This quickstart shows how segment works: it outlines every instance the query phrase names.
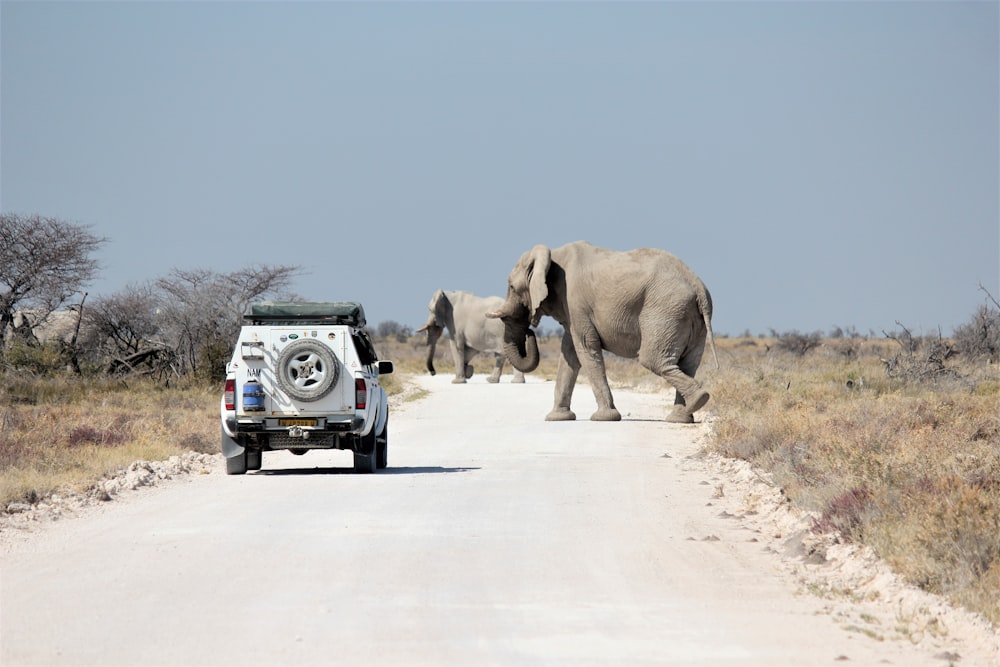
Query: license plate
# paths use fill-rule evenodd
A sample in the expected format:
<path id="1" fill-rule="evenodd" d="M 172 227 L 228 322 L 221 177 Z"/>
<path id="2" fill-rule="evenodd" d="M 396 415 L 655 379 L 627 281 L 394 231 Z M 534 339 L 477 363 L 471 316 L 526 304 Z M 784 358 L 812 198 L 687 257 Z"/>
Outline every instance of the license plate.
<path id="1" fill-rule="evenodd" d="M 317 419 L 278 419 L 279 426 L 316 427 L 318 422 Z"/>

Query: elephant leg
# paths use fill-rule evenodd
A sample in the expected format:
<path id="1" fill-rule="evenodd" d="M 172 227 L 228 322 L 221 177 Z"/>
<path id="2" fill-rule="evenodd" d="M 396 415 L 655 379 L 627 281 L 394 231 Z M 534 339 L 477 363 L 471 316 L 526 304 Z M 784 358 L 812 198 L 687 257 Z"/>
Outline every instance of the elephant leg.
<path id="1" fill-rule="evenodd" d="M 498 383 L 502 374 L 502 370 L 505 362 L 505 357 L 501 354 L 494 354 L 494 358 L 495 364 L 494 369 L 490 376 L 489 375 L 486 382 L 493 383 Z"/>
<path id="2" fill-rule="evenodd" d="M 579 366 L 578 361 L 575 367 L 566 360 L 565 356 L 561 356 L 558 363 L 554 402 L 553 408 L 545 417 L 545 421 L 571 421 L 576 419 L 575 413 L 571 411 L 570 406 L 572 395 L 579 372 Z"/>
<path id="3" fill-rule="evenodd" d="M 699 345 L 695 346 L 687 351 L 678 364 L 679 370 L 695 384 L 695 390 L 693 395 L 689 392 L 686 397 L 679 391 L 675 392 L 675 405 L 667 420 L 670 421 L 670 417 L 676 417 L 675 423 L 693 423 L 693 413 L 705 406 L 710 398 L 709 393 L 703 389 L 701 384 L 694 379 L 704 351 L 704 341 Z"/>
<path id="4" fill-rule="evenodd" d="M 680 392 L 675 392 L 675 403 L 673 408 L 666 416 L 665 421 L 669 423 L 688 424 L 694 423 L 694 418 L 692 413 L 688 411 L 680 396 Z M 679 403 L 676 401 L 680 399 Z"/>
<path id="5" fill-rule="evenodd" d="M 466 357 L 466 353 L 463 345 L 453 342 L 452 346 L 453 358 L 455 365 L 455 376 L 452 381 L 453 384 L 459 384 L 466 383 L 468 375 L 467 372 L 468 371 Z"/>
<path id="6" fill-rule="evenodd" d="M 576 419 L 576 415 L 570 409 L 572 396 L 580 368 L 580 363 L 568 331 L 565 332 L 561 342 L 561 353 L 558 364 L 553 407 L 549 414 L 545 417 L 546 421 L 567 421 Z"/>
<path id="7" fill-rule="evenodd" d="M 615 407 L 612 394 L 607 378 L 602 346 L 595 330 L 573 339 L 573 352 L 578 359 L 577 367 L 582 367 L 587 376 L 593 392 L 598 408 L 589 418 L 593 421 L 621 421 L 621 415 Z"/>
<path id="8" fill-rule="evenodd" d="M 693 414 L 705 406 L 710 399 L 710 395 L 701 385 L 689 375 L 685 373 L 678 367 L 672 367 L 664 376 L 676 389 L 674 407 L 666 421 L 674 423 L 694 423 Z"/>
<path id="9" fill-rule="evenodd" d="M 525 383 L 525 378 L 524 373 L 514 368 L 513 372 L 513 376 L 511 382 L 514 383 Z"/>
<path id="10" fill-rule="evenodd" d="M 663 360 L 659 359 L 652 361 L 640 359 L 641 364 L 663 378 L 675 388 L 674 408 L 667 416 L 666 421 L 672 423 L 694 423 L 693 413 L 702 408 L 708 402 L 710 395 L 693 376 L 697 363 L 692 369 L 689 363 L 684 363 L 684 369 L 671 358 Z"/>

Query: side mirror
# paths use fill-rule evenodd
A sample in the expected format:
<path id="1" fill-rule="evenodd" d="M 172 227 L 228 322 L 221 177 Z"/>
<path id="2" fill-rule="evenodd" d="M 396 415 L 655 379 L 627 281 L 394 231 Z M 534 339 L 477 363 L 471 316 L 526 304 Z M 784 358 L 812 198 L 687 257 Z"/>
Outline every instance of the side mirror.
<path id="1" fill-rule="evenodd" d="M 394 373 L 394 365 L 392 361 L 378 361 L 378 371 L 379 375 L 386 375 Z"/>

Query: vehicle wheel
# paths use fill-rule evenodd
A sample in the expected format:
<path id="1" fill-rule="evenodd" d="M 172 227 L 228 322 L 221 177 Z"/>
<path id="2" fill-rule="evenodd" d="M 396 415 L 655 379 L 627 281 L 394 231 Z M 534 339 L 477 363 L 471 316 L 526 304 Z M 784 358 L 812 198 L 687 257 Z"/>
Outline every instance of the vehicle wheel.
<path id="1" fill-rule="evenodd" d="M 373 473 L 377 470 L 376 461 L 376 452 L 373 451 L 369 454 L 361 454 L 357 452 L 354 453 L 354 472 L 360 474 L 368 474 Z"/>
<path id="2" fill-rule="evenodd" d="M 260 470 L 262 466 L 262 450 L 246 450 L 246 454 L 247 470 Z"/>
<path id="3" fill-rule="evenodd" d="M 354 473 L 367 474 L 374 473 L 377 468 L 377 445 L 374 433 L 367 436 L 360 437 L 358 442 L 354 451 Z"/>
<path id="4" fill-rule="evenodd" d="M 248 450 L 244 450 L 241 454 L 231 457 L 226 458 L 226 473 L 229 475 L 234 475 L 245 474 L 248 468 L 247 453 Z"/>
<path id="5" fill-rule="evenodd" d="M 376 467 L 379 469 L 384 469 L 387 467 L 388 445 L 388 415 L 381 431 L 376 437 Z"/>
<path id="6" fill-rule="evenodd" d="M 277 360 L 276 373 L 277 382 L 281 390 L 292 399 L 303 401 L 316 401 L 328 394 L 336 384 L 339 377 L 339 362 L 329 348 L 321 342 L 308 339 L 301 339 L 291 343 L 282 350 Z"/>

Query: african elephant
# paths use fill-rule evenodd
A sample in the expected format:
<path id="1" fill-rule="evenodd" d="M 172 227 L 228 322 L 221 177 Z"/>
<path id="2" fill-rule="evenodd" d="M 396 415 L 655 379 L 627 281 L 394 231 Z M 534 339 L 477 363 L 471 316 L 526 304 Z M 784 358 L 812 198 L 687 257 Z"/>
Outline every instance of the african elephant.
<path id="1" fill-rule="evenodd" d="M 433 362 L 437 342 L 444 330 L 448 329 L 448 336 L 456 368 L 456 374 L 453 383 L 465 383 L 467 379 L 472 377 L 474 370 L 469 362 L 477 353 L 492 354 L 495 359 L 494 371 L 486 380 L 491 383 L 498 383 L 506 360 L 502 351 L 503 325 L 498 321 L 485 318 L 486 311 L 498 308 L 504 302 L 500 296 L 480 297 L 468 292 L 436 290 L 428 306 L 430 313 L 428 322 L 416 332 L 427 331 L 427 342 L 429 349 L 427 360 L 427 369 L 433 376 L 436 372 Z M 515 369 L 512 383 L 524 383 L 523 373 Z"/>
<path id="2" fill-rule="evenodd" d="M 602 349 L 624 358 L 636 358 L 644 367 L 668 381 L 676 389 L 673 409 L 666 418 L 669 423 L 693 423 L 693 413 L 705 406 L 710 396 L 694 378 L 702 357 L 707 336 L 718 366 L 711 326 L 712 304 L 709 292 L 697 275 L 678 258 L 663 250 L 646 248 L 620 252 L 596 247 L 583 240 L 552 249 L 542 244 L 523 254 L 509 275 L 506 299 L 501 307 L 486 314 L 490 318 L 499 318 L 504 323 L 504 351 L 514 368 L 526 373 L 536 370 L 540 356 L 532 328 L 545 314 L 556 319 L 564 329 L 556 381 L 554 406 L 545 419 L 551 421 L 576 419 L 569 406 L 581 365 L 587 374 L 599 408 L 590 419 L 616 422 L 622 418 L 614 403 L 608 383 Z"/>
<path id="3" fill-rule="evenodd" d="M 41 344 L 53 342 L 70 343 L 79 333 L 78 328 L 81 324 L 81 313 L 79 308 L 59 310 L 31 309 L 18 310 L 13 313 L 10 323 L 5 334 L 5 338 L 17 333 L 27 340 Z"/>

